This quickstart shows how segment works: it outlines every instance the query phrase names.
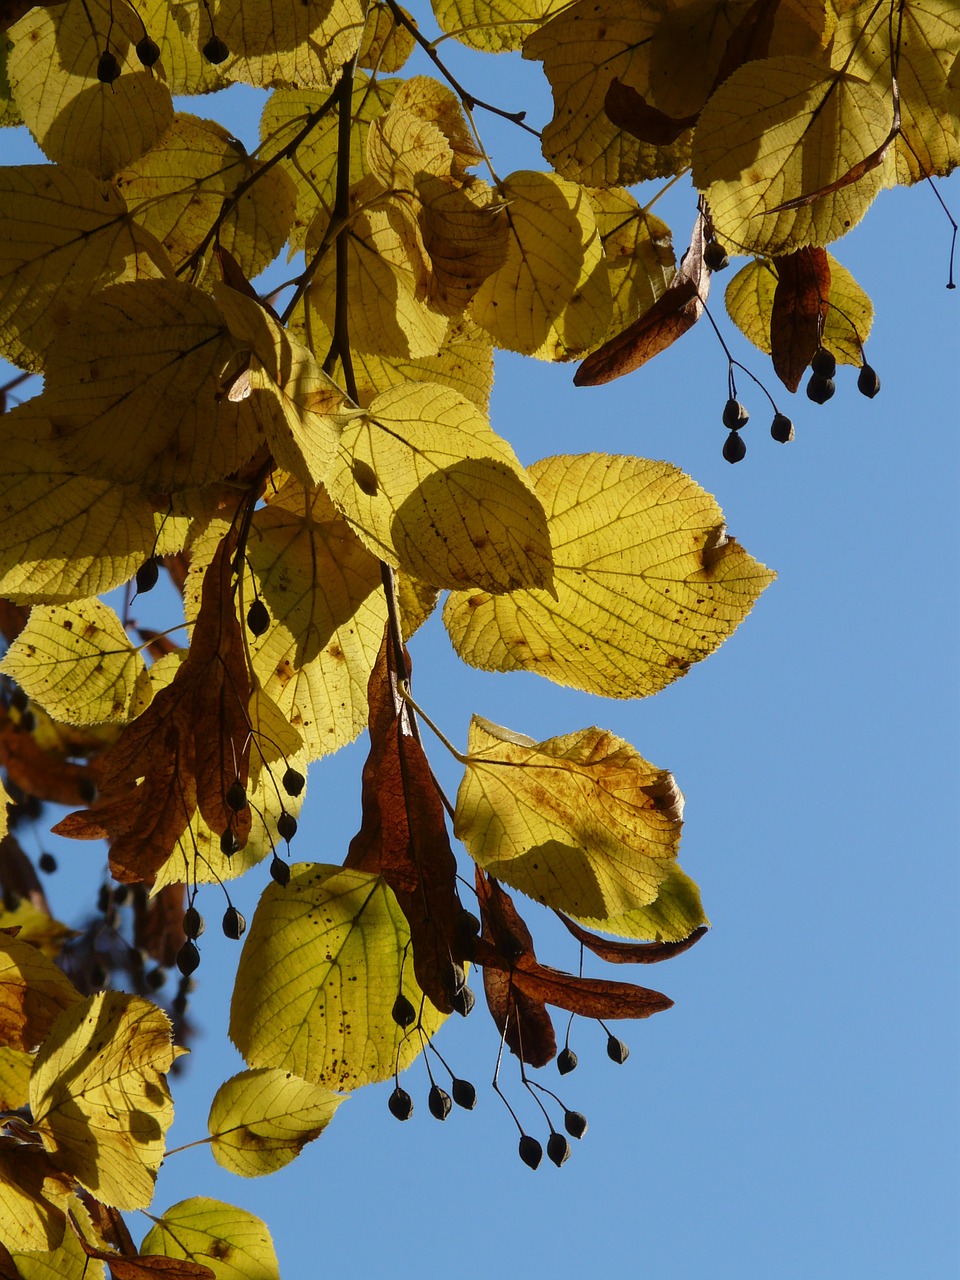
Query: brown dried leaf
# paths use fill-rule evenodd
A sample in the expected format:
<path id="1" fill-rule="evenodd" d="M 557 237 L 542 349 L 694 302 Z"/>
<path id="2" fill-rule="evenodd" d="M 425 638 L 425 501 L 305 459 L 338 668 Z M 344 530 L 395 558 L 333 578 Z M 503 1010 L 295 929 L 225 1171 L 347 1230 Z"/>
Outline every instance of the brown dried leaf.
<path id="1" fill-rule="evenodd" d="M 770 326 L 771 353 L 775 371 L 789 391 L 796 391 L 803 375 L 820 344 L 823 327 L 829 308 L 831 275 L 827 252 L 822 248 L 810 246 L 775 259 L 778 281 L 774 295 Z"/>
<path id="2" fill-rule="evenodd" d="M 611 940 L 587 930 L 560 911 L 554 912 L 571 934 L 580 942 L 605 961 L 618 964 L 629 963 L 656 963 L 673 957 L 689 949 L 705 935 L 708 930 L 706 926 L 699 926 L 684 940 L 673 942 L 627 942 Z"/>

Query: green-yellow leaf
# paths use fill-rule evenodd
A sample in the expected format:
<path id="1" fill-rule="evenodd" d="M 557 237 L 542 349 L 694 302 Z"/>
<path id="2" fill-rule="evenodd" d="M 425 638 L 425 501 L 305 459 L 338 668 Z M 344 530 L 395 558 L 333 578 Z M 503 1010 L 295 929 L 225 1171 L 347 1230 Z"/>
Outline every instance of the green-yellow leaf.
<path id="1" fill-rule="evenodd" d="M 534 670 L 561 684 L 610 697 L 637 697 L 653 693 L 686 673 L 692 663 L 710 654 L 739 624 L 774 576 L 724 533 L 723 514 L 713 498 L 671 464 L 626 457 L 590 454 L 544 459 L 529 470 L 547 514 L 554 554 L 555 600 L 543 591 L 518 591 L 502 596 L 462 591 L 449 596 L 443 619 L 459 656 L 485 670 Z"/>
<path id="2" fill-rule="evenodd" d="M 132 713 L 138 678 L 145 669 L 142 656 L 130 642 L 116 613 L 94 597 L 62 605 L 33 607 L 25 627 L 11 645 L 0 665 L 0 669 L 14 680 L 55 719 L 70 724 L 126 723 Z"/>
<path id="3" fill-rule="evenodd" d="M 43 370 L 43 356 L 60 330 L 96 287 L 123 280 L 161 275 L 171 267 L 160 244 L 128 216 L 124 200 L 109 186 L 79 169 L 64 165 L 28 165 L 0 169 L 0 353 L 15 364 L 37 371 Z"/>
<path id="4" fill-rule="evenodd" d="M 343 1097 L 324 1087 L 306 1082 L 281 1069 L 262 1068 L 242 1072 L 225 1082 L 214 1097 L 208 1120 L 214 1157 L 225 1169 L 246 1177 L 259 1176 L 273 1172 L 294 1160 L 305 1144 L 317 1138 L 332 1118 Z"/>
<path id="5" fill-rule="evenodd" d="M 22 124 L 23 120 L 12 98 L 12 93 L 7 72 L 7 63 L 9 51 L 11 44 L 6 32 L 0 32 L 0 127 L 14 127 Z"/>
<path id="6" fill-rule="evenodd" d="M 675 262 L 670 229 L 665 223 L 642 207 L 628 191 L 616 189 L 591 189 L 588 194 L 595 216 L 606 263 L 612 298 L 612 312 L 608 331 L 611 335 L 620 333 L 652 306 L 668 287 L 675 273 Z"/>
<path id="7" fill-rule="evenodd" d="M 273 884 L 263 892 L 242 952 L 231 1007 L 230 1036 L 250 1066 L 280 1068 L 314 1084 L 348 1090 L 393 1076 L 397 1063 L 402 1071 L 422 1050 L 421 1036 L 408 1034 L 395 1024 L 391 1010 L 401 990 L 418 1010 L 423 997 L 410 964 L 403 961 L 411 934 L 393 893 L 379 877 L 333 866 L 297 864 L 285 889 Z M 423 1014 L 424 1036 L 432 1035 L 444 1019 L 427 1002 Z"/>
<path id="8" fill-rule="evenodd" d="M 134 50 L 144 31 L 140 19 L 127 0 L 71 0 L 61 4 L 33 8 L 9 30 L 14 45 L 9 55 L 8 72 L 18 110 L 46 155 L 55 162 L 76 165 L 102 178 L 109 177 L 151 148 L 174 118 L 170 90 L 160 77 L 142 66 Z M 100 83 L 97 73 L 99 59 L 107 49 L 116 57 L 120 73 L 111 83 Z"/>
<path id="9" fill-rule="evenodd" d="M 458 791 L 454 831 L 474 859 L 490 875 L 546 905 L 580 919 L 606 920 L 654 902 L 661 882 L 674 863 L 679 845 L 683 799 L 671 774 L 646 762 L 630 745 L 607 731 L 592 728 L 539 743 L 474 716 L 471 722 L 464 778 Z"/>
<path id="10" fill-rule="evenodd" d="M 358 66 L 388 73 L 401 69 L 415 48 L 415 41 L 412 33 L 398 22 L 389 6 L 381 0 L 377 0 L 368 7 L 362 43 L 358 58 Z M 401 11 L 409 20 L 414 21 L 408 11 L 401 7 Z"/>
<path id="11" fill-rule="evenodd" d="M 874 312 L 870 299 L 848 270 L 828 253 L 830 273 L 830 306 L 823 325 L 822 345 L 833 353 L 839 363 L 859 366 L 863 363 L 862 348 L 872 326 Z M 774 295 L 777 284 L 776 264 L 760 258 L 747 263 L 729 282 L 725 296 L 725 302 L 728 314 L 750 341 L 767 354 L 771 352 L 770 325 Z"/>
<path id="12" fill-rule="evenodd" d="M 472 48 L 495 53 L 519 49 L 528 35 L 558 11 L 566 7 L 570 0 L 432 0 L 433 14 L 442 30 Z"/>
<path id="13" fill-rule="evenodd" d="M 103 1280 L 106 1274 L 103 1260 L 88 1256 L 72 1225 L 67 1224 L 58 1247 L 28 1252 L 11 1251 L 20 1280 Z M 93 1226 L 88 1209 L 78 1195 L 71 1194 L 65 1198 L 64 1207 L 77 1224 L 86 1242 L 96 1248 L 103 1248 L 104 1241 Z"/>
<path id="14" fill-rule="evenodd" d="M 206 1197 L 196 1196 L 171 1206 L 144 1237 L 140 1249 L 141 1255 L 156 1255 L 187 1260 L 210 1267 L 217 1280 L 280 1280 L 279 1267 L 269 1230 L 262 1220 L 246 1210 Z"/>
<path id="15" fill-rule="evenodd" d="M 173 1105 L 164 1075 L 182 1051 L 173 1046 L 170 1022 L 165 1013 L 150 1001 L 120 992 L 101 992 L 67 1009 L 59 1016 L 36 1058 L 30 1085 L 30 1101 L 35 1127 L 58 1164 L 105 1204 L 123 1209 L 143 1208 L 152 1200 L 154 1180 L 164 1153 L 165 1133 L 173 1118 Z"/>
<path id="16" fill-rule="evenodd" d="M 805 199 L 832 186 L 883 145 L 890 132 L 893 111 L 887 93 L 851 74 L 831 70 L 815 59 L 788 55 L 747 63 L 731 75 L 707 102 L 694 136 L 692 181 L 706 195 L 717 236 L 726 244 L 748 252 L 785 254 L 805 245 L 824 245 L 838 238 L 859 221 L 885 181 L 884 165 L 877 165 L 855 181 L 797 207 L 781 209 L 782 204 Z"/>
<path id="17" fill-rule="evenodd" d="M 57 345 L 48 360 L 46 385 L 36 409 L 57 422 L 61 455 L 69 466 L 98 477 L 164 490 L 205 484 L 232 473 L 253 454 L 262 438 L 253 408 L 228 398 L 240 345 L 230 334 L 218 306 L 205 292 L 181 282 L 148 280 L 110 287 L 97 294 L 71 323 L 69 340 Z"/>
<path id="18" fill-rule="evenodd" d="M 588 927 L 625 937 L 644 941 L 671 942 L 685 940 L 698 927 L 709 923 L 703 910 L 698 886 L 679 866 L 673 865 L 660 882 L 655 900 L 648 905 L 635 908 L 623 915 L 610 918 L 582 918 L 581 923 Z"/>
<path id="19" fill-rule="evenodd" d="M 25 1106 L 28 1101 L 30 1074 L 33 1062 L 33 1055 L 26 1051 L 2 1045 L 0 1049 L 0 1111 L 13 1111 Z"/>
<path id="20" fill-rule="evenodd" d="M 330 480 L 331 497 L 361 538 L 375 554 L 437 588 L 474 584 L 497 593 L 522 585 L 549 586 L 551 579 L 550 541 L 540 501 L 510 446 L 494 433 L 476 406 L 453 390 L 431 383 L 410 383 L 393 387 L 375 398 L 364 413 L 346 420 L 340 442 L 340 466 Z"/>
<path id="21" fill-rule="evenodd" d="M 570 360 L 601 339 L 609 326 L 612 306 L 609 281 L 593 212 L 584 189 L 553 174 L 518 170 L 501 183 L 500 194 L 506 203 L 509 227 L 505 261 L 480 286 L 471 305 L 471 316 L 491 335 L 497 345 L 546 360 Z"/>
<path id="22" fill-rule="evenodd" d="M 0 1044 L 21 1050 L 32 1050 L 44 1041 L 60 1013 L 81 1002 L 79 993 L 58 967 L 35 944 L 7 934 L 0 934 Z"/>
<path id="23" fill-rule="evenodd" d="M 0 1219 L 3 1225 L 2 1243 L 12 1251 L 49 1251 L 58 1249 L 65 1236 L 65 1207 L 70 1189 L 69 1181 L 55 1166 L 47 1155 L 35 1146 L 5 1142 L 0 1147 Z"/>
<path id="24" fill-rule="evenodd" d="M 0 901 L 0 930 L 18 929 L 17 939 L 29 942 L 51 959 L 55 959 L 59 953 L 65 939 L 76 935 L 74 931 L 35 904 L 28 896 L 18 900 L 12 908 L 8 909 Z M 10 800 L 0 784 L 0 810 Z M 6 813 L 0 813 L 0 833 L 5 834 L 3 830 L 6 820 Z"/>

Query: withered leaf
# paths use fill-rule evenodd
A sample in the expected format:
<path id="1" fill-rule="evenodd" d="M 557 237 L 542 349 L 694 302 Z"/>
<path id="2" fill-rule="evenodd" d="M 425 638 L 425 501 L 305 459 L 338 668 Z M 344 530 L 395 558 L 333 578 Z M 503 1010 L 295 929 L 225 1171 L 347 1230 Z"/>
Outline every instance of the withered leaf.
<path id="1" fill-rule="evenodd" d="M 157 693 L 145 712 L 126 727 L 104 759 L 101 781 L 102 799 L 90 809 L 69 814 L 53 829 L 59 834 L 81 839 L 109 838 L 111 873 L 122 882 L 151 881 L 172 851 L 197 808 L 212 831 L 221 834 L 231 824 L 241 847 L 249 833 L 251 818 L 248 806 L 235 814 L 224 798 L 233 781 L 247 782 L 249 748 L 249 681 L 241 632 L 231 588 L 231 563 L 237 535 L 233 528 L 220 543 L 203 580 L 200 608 L 190 649 L 171 683 Z"/>
<path id="2" fill-rule="evenodd" d="M 452 1012 L 453 999 L 465 979 L 459 962 L 458 925 L 461 910 L 456 890 L 456 865 L 437 788 L 422 746 L 412 732 L 410 714 L 398 690 L 393 646 L 387 631 L 368 684 L 370 751 L 362 772 L 362 818 L 360 830 L 351 842 L 344 866 L 382 876 L 395 895 L 411 930 L 414 970 L 419 985 L 440 1012 Z"/>
<path id="3" fill-rule="evenodd" d="M 824 323 L 829 307 L 831 275 L 827 252 L 823 248 L 808 246 L 774 260 L 779 279 L 774 294 L 770 325 L 771 353 L 775 371 L 789 391 L 796 391 L 802 377 L 819 346 Z"/>
<path id="4" fill-rule="evenodd" d="M 673 942 L 628 942 L 613 940 L 596 934 L 586 929 L 559 911 L 554 911 L 556 915 L 572 935 L 595 954 L 609 963 L 656 963 L 673 957 L 689 949 L 709 931 L 706 926 L 699 926 L 687 938 Z"/>
<path id="5" fill-rule="evenodd" d="M 704 219 L 701 213 L 695 224 L 688 249 L 670 285 L 655 303 L 623 332 L 603 344 L 582 362 L 574 378 L 576 386 L 592 386 L 604 384 L 637 369 L 671 345 L 694 325 L 700 317 L 708 294 L 710 274 L 703 264 L 704 234 Z"/>
<path id="6" fill-rule="evenodd" d="M 642 93 L 614 78 L 607 91 L 604 104 L 605 113 L 612 123 L 638 139 L 656 146 L 667 146 L 675 142 L 686 129 L 695 126 L 699 113 L 681 118 L 671 117 L 648 102 Z"/>

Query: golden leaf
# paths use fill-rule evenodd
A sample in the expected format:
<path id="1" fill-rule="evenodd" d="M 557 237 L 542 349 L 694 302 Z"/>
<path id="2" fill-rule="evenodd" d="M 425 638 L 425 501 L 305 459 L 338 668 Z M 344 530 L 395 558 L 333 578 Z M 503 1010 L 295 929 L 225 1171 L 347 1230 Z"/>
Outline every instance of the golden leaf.
<path id="1" fill-rule="evenodd" d="M 279 1069 L 263 1068 L 241 1072 L 228 1080 L 218 1089 L 210 1109 L 208 1127 L 213 1140 L 212 1151 L 218 1163 L 232 1172 L 247 1177 L 263 1176 L 289 1164 L 300 1152 L 305 1144 L 316 1139 L 331 1120 L 344 1097 L 322 1086 L 311 1084 Z"/>

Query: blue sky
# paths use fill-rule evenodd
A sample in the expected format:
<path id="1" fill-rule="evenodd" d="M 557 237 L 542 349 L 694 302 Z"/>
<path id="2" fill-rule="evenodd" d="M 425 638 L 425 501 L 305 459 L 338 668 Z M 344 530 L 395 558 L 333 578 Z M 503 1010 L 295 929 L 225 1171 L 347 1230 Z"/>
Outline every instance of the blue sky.
<path id="1" fill-rule="evenodd" d="M 721 501 L 731 532 L 779 575 L 740 630 L 717 653 L 655 699 L 627 703 L 591 698 L 526 675 L 484 675 L 458 663 L 436 618 L 411 644 L 417 699 L 459 746 L 472 711 L 538 738 L 597 724 L 628 738 L 646 758 L 673 771 L 688 800 L 680 862 L 699 881 L 713 930 L 694 950 L 638 978 L 669 993 L 677 1006 L 645 1022 L 618 1026 L 632 1053 L 622 1068 L 610 1063 L 597 1025 L 574 1023 L 579 1070 L 561 1080 L 552 1065 L 536 1075 L 591 1123 L 566 1166 L 530 1172 L 517 1158 L 515 1125 L 489 1086 L 499 1041 L 481 1000 L 469 1020 L 453 1019 L 437 1038 L 440 1051 L 480 1092 L 478 1108 L 439 1125 L 426 1110 L 427 1076 L 418 1062 L 403 1080 L 418 1105 L 411 1123 L 400 1125 L 387 1112 L 388 1085 L 352 1095 L 321 1139 L 283 1172 L 253 1183 L 224 1174 L 204 1147 L 171 1156 L 160 1174 L 155 1209 L 200 1192 L 248 1207 L 269 1222 L 285 1278 L 455 1275 L 468 1280 L 509 1272 L 570 1280 L 614 1268 L 639 1277 L 804 1280 L 840 1276 L 885 1280 L 953 1275 L 960 1260 L 958 1136 L 958 710 L 958 293 L 945 290 L 950 226 L 925 188 L 883 193 L 861 226 L 831 249 L 872 296 L 878 316 L 866 350 L 884 385 L 873 402 L 857 394 L 855 370 L 840 368 L 837 395 L 823 408 L 783 392 L 798 438 L 786 447 L 769 439 L 766 399 L 745 380 L 747 460 L 733 468 L 721 459 L 727 360 L 706 322 L 646 368 L 605 388 L 575 390 L 571 370 L 508 356 L 499 359 L 491 420 L 526 462 L 557 452 L 633 453 L 677 463 Z M 243 1064 L 224 1039 L 237 946 L 208 928 L 192 1015 L 201 1028 L 177 1087 L 173 1145 L 202 1137 L 214 1089 Z M 338 863 L 358 825 L 363 741 L 314 766 L 294 857 Z M 475 92 L 509 107 L 543 103 L 536 66 L 453 58 Z M 99 882 L 102 850 L 59 842 L 60 872 L 47 882 L 55 912 L 72 921 L 79 885 Z M 483 119 L 483 133 L 501 174 L 538 163 L 524 135 Z M 259 94 L 241 92 L 239 101 L 198 99 L 186 109 L 217 115 L 252 146 Z M 777 394 L 769 362 L 724 321 L 721 295 L 730 273 L 714 278 L 713 311 L 735 353 Z M 576 967 L 577 949 L 547 918 L 528 912 L 544 961 Z M 690 190 L 674 190 L 658 209 L 683 245 L 696 211 Z M 501 1082 L 530 1130 L 544 1136 L 510 1060 Z M 249 916 L 267 877 L 266 865 L 240 885 L 235 898 Z M 438 745 L 430 756 L 450 794 L 459 772 Z M 223 909 L 218 890 L 203 890 L 198 905 L 215 921 Z M 5 134 L 4 163 L 20 160 L 19 143 Z M 960 181 L 939 188 L 960 212 Z"/>

